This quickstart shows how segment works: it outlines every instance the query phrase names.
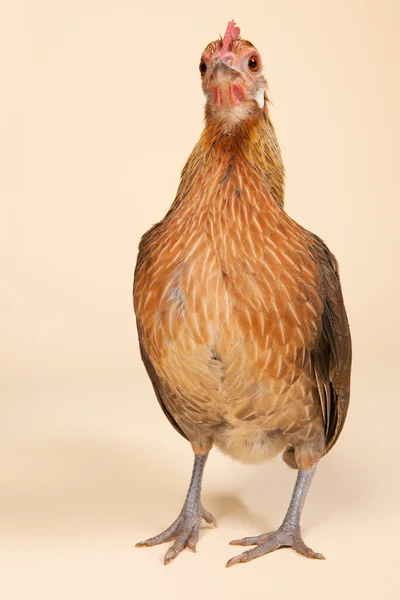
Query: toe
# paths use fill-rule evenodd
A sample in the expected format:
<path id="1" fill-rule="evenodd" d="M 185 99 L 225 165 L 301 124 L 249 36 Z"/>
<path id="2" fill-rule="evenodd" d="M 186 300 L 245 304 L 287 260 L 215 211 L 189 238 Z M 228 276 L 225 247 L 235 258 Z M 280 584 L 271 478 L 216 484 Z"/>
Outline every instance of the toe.
<path id="1" fill-rule="evenodd" d="M 293 544 L 292 547 L 296 552 L 308 558 L 316 559 L 321 560 L 325 560 L 325 557 L 320 553 L 318 553 L 314 551 L 309 547 L 301 540 L 298 542 Z"/>
<path id="2" fill-rule="evenodd" d="M 228 561 L 227 566 L 231 566 L 238 563 L 244 562 L 248 562 L 254 559 L 264 555 L 272 552 L 280 547 L 272 536 L 270 536 L 267 541 L 261 544 L 257 545 L 253 548 L 244 552 L 238 556 L 234 557 Z"/>
<path id="3" fill-rule="evenodd" d="M 255 542 L 249 541 L 253 538 L 243 538 L 241 539 L 236 539 L 229 542 L 229 545 L 244 546 L 254 545 Z"/>
<path id="4" fill-rule="evenodd" d="M 242 562 L 246 562 L 244 558 L 243 559 L 243 554 L 240 554 L 228 560 L 227 564 L 226 562 L 226 567 L 228 568 Z"/>
<path id="5" fill-rule="evenodd" d="M 191 533 L 189 538 L 187 542 L 187 547 L 195 553 L 196 551 L 196 547 L 199 537 L 199 530 L 198 528 L 194 528 Z"/>
<path id="6" fill-rule="evenodd" d="M 167 565 L 173 560 L 177 557 L 178 553 L 174 548 L 173 546 L 169 548 L 165 555 L 164 560 L 164 565 Z"/>
<path id="7" fill-rule="evenodd" d="M 259 536 L 245 537 L 241 539 L 236 539 L 229 542 L 230 545 L 237 545 L 244 546 L 257 545 L 264 542 L 271 535 L 269 534 L 264 534 Z"/>
<path id="8" fill-rule="evenodd" d="M 251 559 L 250 551 L 246 551 L 232 558 L 227 562 L 226 567 L 230 567 L 236 564 L 240 563 L 249 562 Z"/>
<path id="9" fill-rule="evenodd" d="M 211 524 L 212 523 L 216 528 L 217 526 L 217 522 L 214 516 L 209 512 L 203 508 L 202 511 L 202 517 L 206 522 Z"/>
<path id="10" fill-rule="evenodd" d="M 162 543 L 167 542 L 175 538 L 178 534 L 181 522 L 181 517 L 178 517 L 166 530 L 159 534 L 155 536 L 144 541 L 138 542 L 135 547 L 147 547 L 157 545 Z"/>

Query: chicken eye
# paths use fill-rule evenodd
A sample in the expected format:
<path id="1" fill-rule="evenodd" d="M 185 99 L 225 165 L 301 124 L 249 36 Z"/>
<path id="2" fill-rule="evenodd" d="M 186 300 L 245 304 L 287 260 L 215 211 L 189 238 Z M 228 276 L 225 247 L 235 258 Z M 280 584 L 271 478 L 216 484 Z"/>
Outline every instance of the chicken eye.
<path id="1" fill-rule="evenodd" d="M 205 62 L 203 61 L 201 61 L 199 67 L 199 68 L 201 75 L 204 75 L 207 70 L 207 66 Z"/>
<path id="2" fill-rule="evenodd" d="M 254 72 L 258 71 L 260 67 L 260 63 L 259 58 L 255 55 L 254 55 L 250 57 L 248 62 L 248 66 L 251 71 Z"/>

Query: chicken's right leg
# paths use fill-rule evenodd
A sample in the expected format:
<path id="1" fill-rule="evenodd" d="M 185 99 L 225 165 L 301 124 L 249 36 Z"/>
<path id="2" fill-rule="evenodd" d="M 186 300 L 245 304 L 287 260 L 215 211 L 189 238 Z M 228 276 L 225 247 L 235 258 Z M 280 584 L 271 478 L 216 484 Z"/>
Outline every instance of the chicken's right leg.
<path id="1" fill-rule="evenodd" d="M 147 540 L 136 544 L 137 547 L 151 546 L 172 540 L 176 538 L 174 543 L 168 550 L 163 561 L 165 565 L 175 558 L 186 546 L 195 552 L 197 543 L 199 536 L 199 531 L 203 518 L 209 523 L 216 525 L 216 521 L 212 515 L 202 507 L 200 499 L 203 473 L 208 454 L 195 455 L 194 463 L 191 481 L 184 505 L 180 514 L 176 520 L 164 531 L 158 535 Z"/>

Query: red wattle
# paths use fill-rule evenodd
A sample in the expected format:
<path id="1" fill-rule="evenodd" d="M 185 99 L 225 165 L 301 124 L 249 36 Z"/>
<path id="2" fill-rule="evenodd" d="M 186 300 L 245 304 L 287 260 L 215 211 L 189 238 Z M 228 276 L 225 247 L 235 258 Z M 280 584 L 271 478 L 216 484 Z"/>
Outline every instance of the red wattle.
<path id="1" fill-rule="evenodd" d="M 232 101 L 233 104 L 237 105 L 241 103 L 244 100 L 245 96 L 243 88 L 240 84 L 232 84 L 229 89 L 230 97 Z"/>

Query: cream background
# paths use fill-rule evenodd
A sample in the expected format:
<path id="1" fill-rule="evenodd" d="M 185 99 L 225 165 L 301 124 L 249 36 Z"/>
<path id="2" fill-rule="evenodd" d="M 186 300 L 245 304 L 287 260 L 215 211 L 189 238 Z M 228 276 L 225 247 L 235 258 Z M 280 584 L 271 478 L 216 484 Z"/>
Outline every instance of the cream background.
<path id="1" fill-rule="evenodd" d="M 137 2 L 133 0 L 3 1 L 0 8 L 0 163 L 2 288 L 1 307 L 0 595 L 7 600 L 22 599 L 245 598 L 247 594 L 279 598 L 396 598 L 398 593 L 399 539 L 398 431 L 399 295 L 399 202 L 397 181 L 399 157 L 399 4 L 396 0 L 276 1 Z M 132 274 L 140 235 L 165 213 L 174 197 L 180 171 L 201 130 L 203 102 L 198 72 L 200 52 L 233 18 L 263 55 L 273 105 L 272 111 L 287 169 L 287 211 L 304 225 L 324 238 L 338 258 L 354 342 L 353 403 L 339 444 L 321 464 L 304 510 L 304 540 L 327 557 L 325 562 L 306 561 L 287 549 L 226 571 L 224 562 L 236 553 L 229 540 L 270 530 L 279 524 L 290 497 L 295 475 L 279 460 L 260 467 L 243 466 L 213 452 L 204 479 L 204 504 L 220 521 L 217 531 L 203 530 L 196 555 L 186 552 L 167 568 L 160 563 L 167 548 L 133 549 L 134 542 L 159 532 L 178 515 L 188 485 L 192 461 L 190 446 L 173 431 L 159 408 L 139 358 L 131 301 Z"/>

